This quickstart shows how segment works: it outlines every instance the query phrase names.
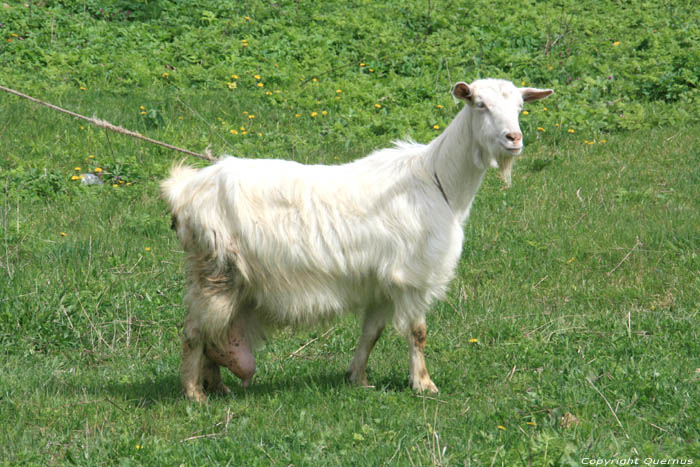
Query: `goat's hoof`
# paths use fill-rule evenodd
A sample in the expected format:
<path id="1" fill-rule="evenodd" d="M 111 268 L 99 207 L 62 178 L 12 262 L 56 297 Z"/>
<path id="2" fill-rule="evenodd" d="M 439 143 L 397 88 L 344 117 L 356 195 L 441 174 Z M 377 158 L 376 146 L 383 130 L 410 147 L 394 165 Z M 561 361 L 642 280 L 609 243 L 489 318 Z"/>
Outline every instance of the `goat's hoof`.
<path id="1" fill-rule="evenodd" d="M 425 378 L 425 379 L 413 381 L 411 385 L 414 391 L 420 393 L 426 392 L 435 394 L 439 392 L 437 387 L 430 378 Z"/>
<path id="2" fill-rule="evenodd" d="M 190 400 L 201 404 L 207 402 L 207 397 L 205 393 L 200 389 L 198 390 L 194 390 L 186 391 L 185 396 Z"/>
<path id="3" fill-rule="evenodd" d="M 348 370 L 345 375 L 345 379 L 351 384 L 358 387 L 371 387 L 368 382 L 366 374 L 359 375 L 351 370 Z"/>
<path id="4" fill-rule="evenodd" d="M 232 391 L 225 385 L 221 381 L 219 377 L 218 380 L 213 381 L 209 381 L 205 380 L 203 384 L 203 388 L 206 392 L 213 393 L 224 394 L 228 394 Z"/>

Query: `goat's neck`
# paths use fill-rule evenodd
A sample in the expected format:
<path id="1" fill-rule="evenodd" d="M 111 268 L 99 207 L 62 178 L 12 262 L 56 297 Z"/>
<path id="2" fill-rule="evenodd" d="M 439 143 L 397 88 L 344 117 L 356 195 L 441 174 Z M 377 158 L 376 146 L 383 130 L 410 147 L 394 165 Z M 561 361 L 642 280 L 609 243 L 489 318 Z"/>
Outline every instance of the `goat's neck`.
<path id="1" fill-rule="evenodd" d="M 448 203 L 453 211 L 460 221 L 464 221 L 468 216 L 474 198 L 484 178 L 488 166 L 482 161 L 481 149 L 472 134 L 470 120 L 472 116 L 469 108 L 465 108 L 459 113 L 442 134 L 429 144 L 428 169 L 434 172 L 431 176 L 435 176 L 437 181 L 442 187 Z"/>

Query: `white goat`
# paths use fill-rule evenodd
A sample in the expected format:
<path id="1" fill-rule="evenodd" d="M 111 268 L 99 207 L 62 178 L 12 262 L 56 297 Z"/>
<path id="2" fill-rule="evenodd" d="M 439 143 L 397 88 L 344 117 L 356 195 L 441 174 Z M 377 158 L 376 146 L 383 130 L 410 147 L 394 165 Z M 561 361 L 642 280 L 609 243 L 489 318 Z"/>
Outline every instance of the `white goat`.
<path id="1" fill-rule="evenodd" d="M 200 401 L 207 400 L 204 390 L 229 392 L 221 381 L 219 366 L 227 366 L 247 387 L 255 371 L 254 347 L 268 331 L 281 326 L 304 326 L 351 310 L 363 314 L 362 334 L 347 374 L 354 384 L 367 385 L 366 366 L 370 352 L 388 320 L 408 338 L 410 350 L 410 384 L 414 390 L 438 392 L 425 367 L 426 313 L 433 302 L 443 298 L 455 271 L 463 243 L 463 227 L 488 166 L 498 167 L 509 184 L 513 157 L 519 154 L 523 147 L 518 118 L 523 102 L 550 96 L 552 90 L 517 88 L 508 81 L 488 79 L 456 84 L 452 95 L 468 103 L 445 131 L 428 145 L 405 141 L 343 166 L 303 165 L 288 161 L 228 157 L 200 170 L 179 166 L 173 168 L 169 178 L 162 183 L 162 193 L 173 214 L 174 227 L 187 254 L 188 270 L 187 312 L 182 349 L 182 381 L 187 397 Z"/>

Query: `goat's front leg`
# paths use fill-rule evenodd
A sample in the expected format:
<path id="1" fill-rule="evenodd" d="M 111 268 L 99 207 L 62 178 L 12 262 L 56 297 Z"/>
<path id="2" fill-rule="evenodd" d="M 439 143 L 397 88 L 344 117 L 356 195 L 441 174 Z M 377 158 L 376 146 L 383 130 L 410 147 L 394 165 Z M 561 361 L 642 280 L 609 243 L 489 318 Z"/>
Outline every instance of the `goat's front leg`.
<path id="1" fill-rule="evenodd" d="M 381 335 L 386 323 L 386 316 L 383 311 L 369 311 L 365 314 L 363 323 L 362 332 L 356 351 L 346 374 L 347 378 L 354 384 L 358 386 L 365 387 L 369 386 L 366 374 L 366 368 L 369 356 L 375 344 Z"/>
<path id="2" fill-rule="evenodd" d="M 424 318 L 411 323 L 410 332 L 408 337 L 410 353 L 410 384 L 413 390 L 420 392 L 427 391 L 433 393 L 437 393 L 438 389 L 431 379 L 428 372 L 425 364 L 424 351 L 427 334 L 427 327 Z"/>

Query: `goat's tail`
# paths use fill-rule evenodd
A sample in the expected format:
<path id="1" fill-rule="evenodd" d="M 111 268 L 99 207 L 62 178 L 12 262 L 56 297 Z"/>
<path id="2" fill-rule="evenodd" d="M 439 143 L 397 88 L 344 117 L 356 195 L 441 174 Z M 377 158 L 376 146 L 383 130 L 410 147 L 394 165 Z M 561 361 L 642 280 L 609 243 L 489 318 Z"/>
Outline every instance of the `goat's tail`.
<path id="1" fill-rule="evenodd" d="M 178 212 L 182 210 L 184 202 L 186 201 L 187 196 L 185 195 L 187 183 L 197 172 L 197 170 L 187 165 L 182 161 L 173 165 L 170 171 L 169 177 L 160 183 L 161 196 L 167 203 L 173 216 L 177 216 Z"/>

